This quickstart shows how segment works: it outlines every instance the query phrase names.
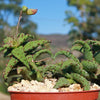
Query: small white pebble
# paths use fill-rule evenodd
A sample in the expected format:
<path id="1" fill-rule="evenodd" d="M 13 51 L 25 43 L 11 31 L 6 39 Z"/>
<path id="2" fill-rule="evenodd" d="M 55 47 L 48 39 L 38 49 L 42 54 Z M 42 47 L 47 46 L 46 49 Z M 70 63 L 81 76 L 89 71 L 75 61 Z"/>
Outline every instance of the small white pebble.
<path id="1" fill-rule="evenodd" d="M 59 90 L 55 89 L 50 89 L 49 93 L 50 92 L 59 92 Z"/>
<path id="2" fill-rule="evenodd" d="M 90 85 L 90 90 L 96 90 L 100 89 L 100 86 L 94 83 L 91 87 Z"/>
<path id="3" fill-rule="evenodd" d="M 81 84 L 73 84 L 69 86 L 69 91 L 83 91 L 83 90 L 80 85 Z"/>
<path id="4" fill-rule="evenodd" d="M 61 88 L 60 87 L 59 92 L 69 92 L 70 91 L 69 88 Z"/>
<path id="5" fill-rule="evenodd" d="M 27 80 L 22 80 L 21 83 L 22 86 L 29 86 L 30 84 L 31 83 Z"/>

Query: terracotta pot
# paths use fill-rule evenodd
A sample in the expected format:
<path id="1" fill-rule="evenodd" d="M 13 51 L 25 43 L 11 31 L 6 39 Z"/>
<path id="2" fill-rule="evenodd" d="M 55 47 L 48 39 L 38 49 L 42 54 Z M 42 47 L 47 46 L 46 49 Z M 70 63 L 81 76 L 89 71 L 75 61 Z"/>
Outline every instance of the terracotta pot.
<path id="1" fill-rule="evenodd" d="M 99 90 L 91 90 L 93 91 L 88 91 L 74 92 L 58 92 L 54 93 L 56 92 L 51 93 L 50 91 L 50 93 L 46 92 L 41 93 L 43 92 L 16 92 L 8 91 L 10 92 L 11 100 L 97 100 L 98 98 Z"/>

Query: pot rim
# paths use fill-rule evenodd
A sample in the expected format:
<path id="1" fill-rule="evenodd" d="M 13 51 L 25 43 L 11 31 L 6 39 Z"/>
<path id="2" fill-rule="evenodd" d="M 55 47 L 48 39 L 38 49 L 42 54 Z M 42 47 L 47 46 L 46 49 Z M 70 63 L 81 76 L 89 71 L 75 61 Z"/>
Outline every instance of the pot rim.
<path id="1" fill-rule="evenodd" d="M 16 94 L 14 93 L 19 94 L 68 94 L 81 93 L 86 93 L 95 92 L 99 92 L 100 90 L 100 89 L 96 89 L 98 90 L 93 90 L 81 91 L 76 91 L 64 92 L 29 92 L 17 91 L 8 91 L 9 93 L 13 93 Z"/>

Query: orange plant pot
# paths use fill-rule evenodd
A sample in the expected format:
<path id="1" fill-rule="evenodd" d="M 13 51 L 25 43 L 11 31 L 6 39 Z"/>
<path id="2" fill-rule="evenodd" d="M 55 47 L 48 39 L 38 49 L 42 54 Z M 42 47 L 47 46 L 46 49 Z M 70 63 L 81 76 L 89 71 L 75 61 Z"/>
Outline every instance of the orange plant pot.
<path id="1" fill-rule="evenodd" d="M 98 98 L 99 90 L 91 90 L 93 91 L 88 91 L 74 92 L 55 92 L 57 93 L 53 92 L 52 93 L 50 92 L 51 93 L 45 92 L 16 92 L 8 91 L 10 92 L 11 100 L 97 100 Z"/>

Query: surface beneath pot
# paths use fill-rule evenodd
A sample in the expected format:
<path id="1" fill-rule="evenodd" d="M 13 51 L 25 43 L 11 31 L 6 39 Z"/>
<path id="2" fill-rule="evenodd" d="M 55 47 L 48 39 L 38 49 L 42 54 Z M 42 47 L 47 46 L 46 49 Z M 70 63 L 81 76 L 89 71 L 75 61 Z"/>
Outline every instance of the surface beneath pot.
<path id="1" fill-rule="evenodd" d="M 10 100 L 10 96 L 2 93 L 0 93 L 0 100 Z"/>

